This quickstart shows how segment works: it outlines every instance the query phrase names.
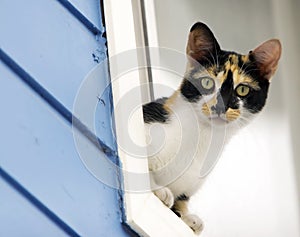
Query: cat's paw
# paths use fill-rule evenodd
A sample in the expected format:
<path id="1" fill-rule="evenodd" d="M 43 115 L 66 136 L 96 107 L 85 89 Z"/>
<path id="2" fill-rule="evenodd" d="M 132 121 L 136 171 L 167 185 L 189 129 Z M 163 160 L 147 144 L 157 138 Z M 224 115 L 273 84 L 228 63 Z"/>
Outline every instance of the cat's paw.
<path id="1" fill-rule="evenodd" d="M 174 196 L 170 189 L 166 187 L 163 188 L 155 191 L 154 192 L 154 193 L 167 207 L 171 208 L 174 204 Z"/>
<path id="2" fill-rule="evenodd" d="M 181 218 L 195 233 L 196 234 L 200 234 L 204 227 L 203 221 L 196 215 L 191 214 L 187 214 L 187 215 L 181 217 Z"/>

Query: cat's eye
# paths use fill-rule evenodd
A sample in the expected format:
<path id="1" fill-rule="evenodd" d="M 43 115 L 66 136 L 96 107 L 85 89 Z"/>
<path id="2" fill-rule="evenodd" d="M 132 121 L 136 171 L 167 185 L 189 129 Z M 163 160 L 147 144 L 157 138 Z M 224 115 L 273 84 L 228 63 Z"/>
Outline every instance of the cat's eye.
<path id="1" fill-rule="evenodd" d="M 205 77 L 201 79 L 201 84 L 204 89 L 209 90 L 213 88 L 215 84 L 214 80 L 213 79 L 208 77 Z"/>
<path id="2" fill-rule="evenodd" d="M 248 86 L 244 85 L 239 85 L 236 89 L 236 91 L 237 95 L 243 97 L 248 95 L 250 91 L 250 88 Z"/>

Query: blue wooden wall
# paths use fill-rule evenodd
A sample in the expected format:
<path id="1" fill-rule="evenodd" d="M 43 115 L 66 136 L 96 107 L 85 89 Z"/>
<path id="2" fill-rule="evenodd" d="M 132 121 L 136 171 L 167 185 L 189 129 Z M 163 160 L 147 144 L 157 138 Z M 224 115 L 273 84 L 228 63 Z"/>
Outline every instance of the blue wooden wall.
<path id="1" fill-rule="evenodd" d="M 102 60 L 106 57 L 105 39 L 101 37 L 103 30 L 99 0 L 0 0 L 0 115 L 0 236 L 117 236 L 128 236 L 120 222 L 121 218 L 117 190 L 108 186 L 97 179 L 86 169 L 77 152 L 70 124 L 57 110 L 71 111 L 79 86 L 87 74 Z M 105 106 L 97 116 L 105 126 L 98 135 L 110 146 L 114 147 L 110 126 L 110 106 Z M 28 73 L 22 76 L 36 81 L 39 87 L 32 87 L 15 73 L 21 68 L 13 69 L 14 62 Z M 107 179 L 116 179 L 114 170 L 106 172 Z M 107 81 L 107 73 L 98 76 Z M 110 104 L 110 97 L 105 96 L 106 105 Z M 10 65 L 7 57 L 14 61 Z M 45 88 L 46 95 L 40 92 Z M 98 155 L 106 158 L 103 152 Z"/>

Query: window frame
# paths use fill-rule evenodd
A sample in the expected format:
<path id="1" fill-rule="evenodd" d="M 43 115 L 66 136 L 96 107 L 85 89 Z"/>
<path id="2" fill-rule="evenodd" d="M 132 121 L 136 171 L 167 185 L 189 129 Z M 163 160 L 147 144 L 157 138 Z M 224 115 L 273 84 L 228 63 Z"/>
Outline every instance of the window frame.
<path id="1" fill-rule="evenodd" d="M 154 6 L 154 1 L 150 0 L 145 1 L 141 0 L 103 0 L 103 8 L 106 27 L 107 44 L 109 58 L 126 51 L 145 46 L 158 46 Z M 131 229 L 142 236 L 158 237 L 163 236 L 170 236 L 179 237 L 184 236 L 188 237 L 196 236 L 190 228 L 168 208 L 150 191 L 141 193 L 125 191 L 120 192 L 122 202 L 123 222 Z M 122 92 L 130 87 L 134 88 L 139 85 L 140 91 L 139 96 L 135 99 L 141 104 L 146 100 L 151 100 L 151 88 L 143 86 L 145 83 L 149 84 L 149 72 L 135 71 L 130 73 L 130 85 L 122 83 L 112 83 L 112 88 L 114 107 L 115 129 L 117 140 L 117 144 L 121 144 L 124 137 L 124 123 L 128 123 L 121 112 L 120 108 L 115 108 L 122 96 Z M 118 153 L 121 167 L 138 172 L 148 172 L 148 163 L 147 159 L 143 159 L 136 162 L 127 154 L 118 146 Z M 145 136 L 142 110 L 140 109 L 134 119 L 135 128 L 134 135 L 145 145 Z M 129 178 L 123 173 L 121 179 L 123 190 L 131 190 L 131 184 Z M 115 68 L 110 65 L 110 75 L 116 75 L 118 64 Z M 150 175 L 147 176 L 146 185 L 150 186 Z M 145 158 L 147 156 L 146 147 L 142 152 Z M 126 73 L 118 79 L 126 80 Z"/>

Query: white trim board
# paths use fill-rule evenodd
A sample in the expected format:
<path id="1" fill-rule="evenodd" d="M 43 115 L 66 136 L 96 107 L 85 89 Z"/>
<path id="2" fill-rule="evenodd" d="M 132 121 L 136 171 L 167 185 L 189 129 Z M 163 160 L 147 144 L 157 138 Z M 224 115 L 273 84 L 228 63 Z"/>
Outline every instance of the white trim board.
<path id="1" fill-rule="evenodd" d="M 104 0 L 104 10 L 106 25 L 106 29 L 108 44 L 108 53 L 111 58 L 116 58 L 110 65 L 110 73 L 112 76 L 112 84 L 116 133 L 118 148 L 118 152 L 123 169 L 131 172 L 144 173 L 148 173 L 148 163 L 147 159 L 137 159 L 124 149 L 123 145 L 128 143 L 128 118 L 126 115 L 126 109 L 143 103 L 148 90 L 141 86 L 147 82 L 147 76 L 141 76 L 141 72 L 137 70 L 132 70 L 125 73 L 120 73 L 120 69 L 124 66 L 122 61 L 118 61 L 118 55 L 126 55 L 126 51 L 135 49 L 141 46 L 143 32 L 139 21 L 140 11 L 140 2 L 137 0 Z M 171 210 L 164 206 L 158 198 L 151 192 L 136 192 L 124 191 L 123 195 L 125 215 L 125 223 L 128 225 L 141 236 L 159 237 L 164 236 L 180 237 L 184 236 L 189 237 L 195 236 L 192 230 L 177 217 Z M 130 129 L 130 136 L 133 136 L 141 146 L 145 146 L 145 139 L 142 110 L 140 107 L 131 119 L 130 123 L 134 125 L 134 129 Z M 123 177 L 123 185 L 125 190 L 134 190 L 132 177 L 124 172 Z M 140 88 L 135 95 L 134 99 L 126 101 L 125 106 L 121 103 L 127 92 L 136 88 Z M 150 184 L 150 180 L 149 175 L 144 176 L 143 183 L 145 188 L 149 190 Z M 139 150 L 139 156 L 147 157 L 146 147 Z M 141 59 L 138 55 L 132 56 L 131 61 L 137 60 L 138 63 Z M 147 6 L 153 5 L 153 1 L 147 0 Z M 151 28 L 155 27 L 152 23 Z"/>

